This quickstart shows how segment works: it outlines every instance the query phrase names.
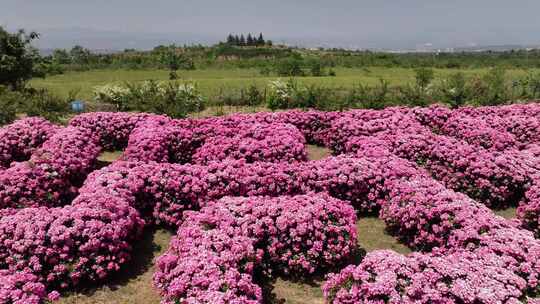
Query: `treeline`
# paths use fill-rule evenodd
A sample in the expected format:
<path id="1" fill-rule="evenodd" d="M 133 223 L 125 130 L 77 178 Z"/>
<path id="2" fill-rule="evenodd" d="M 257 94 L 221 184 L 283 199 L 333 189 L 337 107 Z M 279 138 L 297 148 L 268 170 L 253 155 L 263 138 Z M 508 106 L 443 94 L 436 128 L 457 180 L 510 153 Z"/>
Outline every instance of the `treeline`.
<path id="1" fill-rule="evenodd" d="M 254 36 L 250 33 L 248 33 L 247 36 L 235 34 L 236 35 L 230 34 L 228 35 L 225 42 L 220 42 L 233 46 L 272 46 L 273 42 L 270 40 L 265 40 L 263 34 L 261 33 L 257 36 L 259 37 Z"/>
<path id="2" fill-rule="evenodd" d="M 408 68 L 425 67 L 443 69 L 453 69 L 486 68 L 499 66 L 516 69 L 533 68 L 540 68 L 540 50 L 519 50 L 500 52 L 484 52 L 472 53 L 468 52 L 452 53 L 408 53 L 400 54 L 365 51 L 353 51 L 336 49 L 328 50 L 318 50 L 288 47 L 277 45 L 264 45 L 256 47 L 239 47 L 235 44 L 223 43 L 212 46 L 179 46 L 175 45 L 159 46 L 149 51 L 128 50 L 111 54 L 99 54 L 82 47 L 78 46 L 70 50 L 55 50 L 52 55 L 45 56 L 44 60 L 50 63 L 50 72 L 54 74 L 62 71 L 100 69 L 170 69 L 170 62 L 165 58 L 175 53 L 183 63 L 179 65 L 179 69 L 232 68 L 253 68 L 268 71 L 276 70 L 276 65 L 286 61 L 294 65 L 308 66 L 310 62 L 317 61 L 324 67 L 362 68 L 375 67 L 398 68 Z"/>

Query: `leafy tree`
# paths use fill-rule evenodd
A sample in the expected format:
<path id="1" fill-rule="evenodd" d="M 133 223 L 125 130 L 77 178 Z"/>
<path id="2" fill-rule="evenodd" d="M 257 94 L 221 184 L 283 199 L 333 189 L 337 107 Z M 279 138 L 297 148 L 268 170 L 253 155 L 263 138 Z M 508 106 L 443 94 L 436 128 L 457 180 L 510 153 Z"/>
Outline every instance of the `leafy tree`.
<path id="1" fill-rule="evenodd" d="M 64 49 L 56 49 L 53 51 L 52 58 L 54 63 L 61 64 L 70 64 L 71 62 L 71 57 L 69 53 Z"/>
<path id="2" fill-rule="evenodd" d="M 244 46 L 246 45 L 246 41 L 244 36 L 242 33 L 240 37 L 239 44 L 240 46 Z"/>
<path id="3" fill-rule="evenodd" d="M 18 90 L 24 87 L 25 82 L 34 76 L 42 76 L 36 68 L 41 59 L 36 49 L 30 46 L 32 41 L 39 38 L 39 34 L 32 32 L 27 34 L 22 30 L 15 33 L 9 33 L 0 26 L 0 85 L 6 85 L 12 89 Z"/>
<path id="4" fill-rule="evenodd" d="M 246 44 L 249 46 L 255 45 L 254 44 L 254 40 L 251 34 L 252 33 L 248 33 L 246 40 Z"/>
<path id="5" fill-rule="evenodd" d="M 170 71 L 170 79 L 173 80 L 177 78 L 176 70 L 183 69 L 190 70 L 195 69 L 194 63 L 193 63 L 192 59 L 186 56 L 182 53 L 178 53 L 176 46 L 172 45 L 167 50 L 162 52 L 160 60 L 162 64 L 167 67 Z"/>
<path id="6" fill-rule="evenodd" d="M 79 45 L 75 45 L 70 51 L 70 55 L 74 63 L 84 65 L 84 64 L 88 64 L 90 61 L 91 54 L 90 50 L 87 49 Z"/>

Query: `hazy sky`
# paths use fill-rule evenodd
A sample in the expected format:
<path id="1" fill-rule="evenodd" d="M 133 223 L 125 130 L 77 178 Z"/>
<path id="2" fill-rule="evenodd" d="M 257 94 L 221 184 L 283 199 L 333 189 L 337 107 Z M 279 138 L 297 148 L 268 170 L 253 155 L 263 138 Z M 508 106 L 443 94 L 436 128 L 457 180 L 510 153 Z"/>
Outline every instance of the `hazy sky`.
<path id="1" fill-rule="evenodd" d="M 105 31 L 112 32 L 135 33 L 151 39 L 151 34 L 160 35 L 166 34 L 170 37 L 200 37 L 204 40 L 224 36 L 230 32 L 264 32 L 269 37 L 276 39 L 300 39 L 355 44 L 360 46 L 383 47 L 402 44 L 413 45 L 431 43 L 439 45 L 498 44 L 540 44 L 540 1 L 536 0 L 340 0 L 268 0 L 264 1 L 252 0 L 111 0 L 0 0 L 0 24 L 11 29 L 22 27 L 42 31 L 45 35 L 50 31 L 55 33 L 67 29 L 92 30 L 96 33 Z"/>

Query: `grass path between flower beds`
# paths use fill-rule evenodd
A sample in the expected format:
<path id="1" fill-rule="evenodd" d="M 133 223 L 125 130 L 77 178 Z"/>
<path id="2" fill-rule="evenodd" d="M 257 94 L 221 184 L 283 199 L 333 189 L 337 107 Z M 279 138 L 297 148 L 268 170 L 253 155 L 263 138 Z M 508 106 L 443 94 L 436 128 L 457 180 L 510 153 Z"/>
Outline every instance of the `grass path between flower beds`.
<path id="1" fill-rule="evenodd" d="M 146 229 L 142 239 L 136 244 L 134 259 L 104 285 L 73 292 L 61 298 L 58 304 L 125 304 L 129 303 L 142 304 L 159 304 L 160 296 L 152 286 L 152 276 L 154 272 L 153 260 L 167 249 L 172 233 L 166 230 L 157 228 L 158 229 Z M 362 217 L 357 221 L 358 241 L 359 247 L 368 252 L 379 249 L 390 249 L 403 254 L 411 253 L 410 249 L 397 241 L 397 239 L 386 233 L 384 222 L 376 217 Z M 321 289 L 322 281 L 317 281 L 310 283 L 301 283 L 279 278 L 273 285 L 270 303 L 305 304 L 303 303 L 323 304 L 324 300 Z M 312 160 L 322 159 L 330 155 L 330 151 L 326 148 L 308 145 L 308 157 Z M 105 165 L 119 158 L 122 152 L 104 152 L 98 159 Z M 515 216 L 515 208 L 496 211 L 496 213 L 506 218 L 511 218 Z"/>

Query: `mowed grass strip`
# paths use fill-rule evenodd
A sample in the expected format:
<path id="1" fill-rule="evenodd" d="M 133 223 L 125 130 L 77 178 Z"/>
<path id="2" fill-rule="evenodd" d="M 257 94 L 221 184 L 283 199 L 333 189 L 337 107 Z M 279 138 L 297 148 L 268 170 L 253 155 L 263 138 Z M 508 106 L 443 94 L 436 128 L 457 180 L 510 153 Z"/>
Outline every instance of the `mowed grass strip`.
<path id="1" fill-rule="evenodd" d="M 147 80 L 169 81 L 169 71 L 153 69 L 143 70 L 106 69 L 78 72 L 66 72 L 65 74 L 52 76 L 45 78 L 35 78 L 30 81 L 30 86 L 37 88 L 45 88 L 62 97 L 67 97 L 70 92 L 78 91 L 78 97 L 90 101 L 93 97 L 93 91 L 96 86 L 112 83 L 119 84 L 126 82 L 141 82 Z M 208 97 L 215 96 L 221 91 L 227 92 L 231 90 L 237 90 L 253 84 L 262 89 L 266 87 L 269 81 L 281 78 L 276 76 L 264 76 L 256 69 L 229 69 L 210 68 L 190 71 L 178 71 L 179 79 L 196 81 L 204 96 Z M 401 85 L 413 82 L 415 73 L 413 69 L 376 67 L 356 68 L 350 68 L 336 67 L 336 77 L 297 77 L 298 82 L 307 85 L 317 85 L 336 88 L 348 88 L 358 84 L 369 85 L 379 84 L 380 78 L 388 81 L 390 85 Z M 485 69 L 435 69 L 436 78 L 444 77 L 457 72 L 463 72 L 466 76 L 486 74 L 489 70 Z M 526 75 L 527 71 L 514 69 L 507 71 L 507 78 L 513 78 Z"/>

